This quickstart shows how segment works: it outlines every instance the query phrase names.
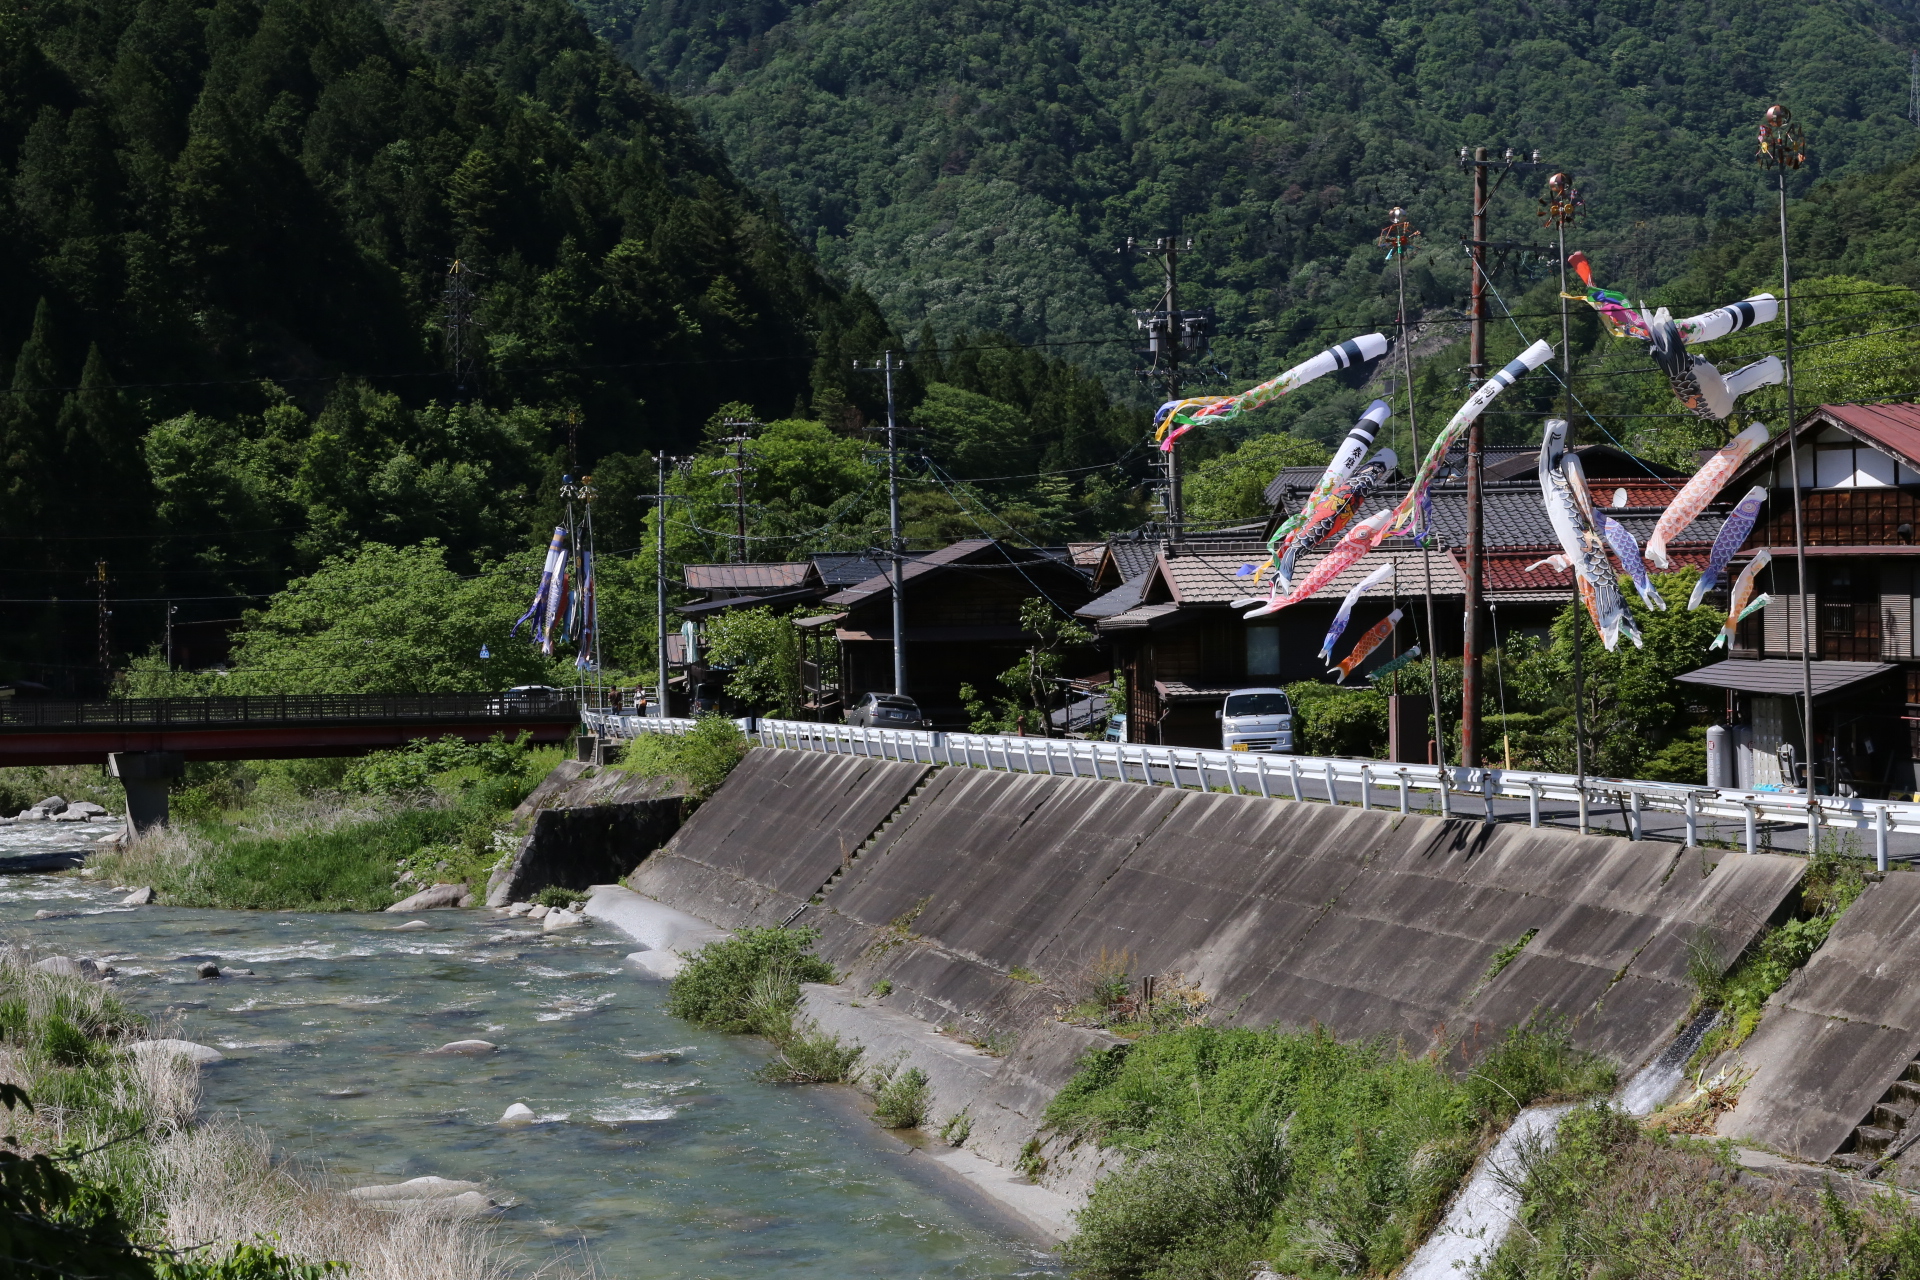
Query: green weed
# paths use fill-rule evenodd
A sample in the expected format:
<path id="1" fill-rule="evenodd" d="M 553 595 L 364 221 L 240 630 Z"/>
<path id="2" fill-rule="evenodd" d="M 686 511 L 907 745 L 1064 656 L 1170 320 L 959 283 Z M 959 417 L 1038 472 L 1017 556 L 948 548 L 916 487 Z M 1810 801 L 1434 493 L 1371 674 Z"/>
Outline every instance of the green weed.
<path id="1" fill-rule="evenodd" d="M 890 994 L 894 989 L 894 984 L 888 979 L 882 979 L 873 985 L 870 992 L 874 997 L 884 997 Z"/>
<path id="2" fill-rule="evenodd" d="M 590 895 L 587 891 L 565 888 L 554 884 L 541 889 L 533 898 L 534 904 L 554 908 L 570 908 L 587 901 Z"/>
<path id="3" fill-rule="evenodd" d="M 865 1051 L 860 1044 L 846 1044 L 836 1035 L 821 1031 L 815 1024 L 809 1022 L 793 1029 L 786 1041 L 781 1044 L 779 1056 L 754 1072 L 755 1078 L 768 1083 L 847 1083 L 853 1079 L 856 1066 Z"/>
<path id="4" fill-rule="evenodd" d="M 873 1114 L 875 1122 L 887 1128 L 916 1128 L 925 1120 L 932 1101 L 930 1080 L 922 1069 L 913 1066 L 901 1071 L 896 1061 L 879 1065 L 869 1074 L 868 1083 L 874 1092 L 875 1109 Z"/>
<path id="5" fill-rule="evenodd" d="M 668 1012 L 702 1026 L 729 1032 L 755 1032 L 768 1022 L 767 996 L 770 982 L 784 992 L 789 985 L 796 1002 L 800 982 L 832 982 L 835 976 L 831 965 L 806 950 L 818 936 L 817 929 L 749 928 L 730 938 L 709 944 L 694 955 L 674 979 L 669 990 Z"/>
<path id="6" fill-rule="evenodd" d="M 952 1147 L 962 1147 L 970 1136 L 972 1124 L 972 1117 L 966 1108 L 948 1118 L 939 1131 L 941 1141 Z"/>
<path id="7" fill-rule="evenodd" d="M 745 755 L 751 745 L 734 721 L 718 715 L 701 716 L 694 729 L 686 734 L 651 733 L 638 735 L 624 750 L 614 768 L 651 777 L 670 777 L 678 780 L 689 802 L 696 804 L 711 796 Z"/>

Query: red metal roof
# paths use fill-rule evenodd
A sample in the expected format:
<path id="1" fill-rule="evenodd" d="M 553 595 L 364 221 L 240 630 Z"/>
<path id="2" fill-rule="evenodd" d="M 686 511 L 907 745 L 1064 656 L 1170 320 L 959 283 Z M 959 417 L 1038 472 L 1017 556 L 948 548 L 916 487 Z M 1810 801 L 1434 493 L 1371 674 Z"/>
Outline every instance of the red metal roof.
<path id="1" fill-rule="evenodd" d="M 810 561 L 717 564 L 690 564 L 685 567 L 685 581 L 690 588 L 698 590 L 721 590 L 747 593 L 759 590 L 789 589 L 805 585 L 814 568 Z"/>
<path id="2" fill-rule="evenodd" d="M 1920 471 L 1920 405 L 1909 404 L 1859 405 L 1855 404 L 1822 405 L 1819 412 L 1890 450 L 1906 461 L 1911 468 Z"/>

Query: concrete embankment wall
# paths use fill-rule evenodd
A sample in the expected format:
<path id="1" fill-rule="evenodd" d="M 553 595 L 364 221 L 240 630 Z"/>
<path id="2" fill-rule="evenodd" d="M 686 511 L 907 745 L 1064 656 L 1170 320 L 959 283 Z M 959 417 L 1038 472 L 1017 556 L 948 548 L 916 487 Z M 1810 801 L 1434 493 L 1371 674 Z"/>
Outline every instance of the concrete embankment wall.
<path id="1" fill-rule="evenodd" d="M 969 1105 L 976 1150 L 1007 1164 L 1034 1133 L 1045 1105 L 1087 1049 L 1110 1040 L 1057 1019 L 1103 962 L 1139 975 L 1183 973 L 1234 1022 L 1327 1027 L 1342 1037 L 1390 1035 L 1417 1053 L 1443 1043 L 1467 1058 L 1537 1012 L 1569 1018 L 1580 1041 L 1630 1069 L 1658 1052 L 1689 1003 L 1688 943 L 1708 939 L 1721 956 L 1738 955 L 1787 905 L 1803 869 L 1797 858 L 1712 853 L 1666 845 L 1138 785 L 917 766 L 767 749 L 755 752 L 631 882 L 638 891 L 727 928 L 789 921 L 821 930 L 820 951 L 842 969 L 861 1002 L 887 1007 L 1005 1056 L 968 1098 L 936 1100 L 936 1117 Z M 1491 978 L 1493 958 L 1533 931 L 1532 940 Z"/>

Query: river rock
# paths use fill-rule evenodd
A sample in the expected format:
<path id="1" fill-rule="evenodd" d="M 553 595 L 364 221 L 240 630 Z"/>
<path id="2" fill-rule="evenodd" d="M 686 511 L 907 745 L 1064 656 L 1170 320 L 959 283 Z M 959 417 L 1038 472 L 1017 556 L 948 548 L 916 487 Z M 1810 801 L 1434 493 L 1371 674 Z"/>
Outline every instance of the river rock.
<path id="1" fill-rule="evenodd" d="M 52 821 L 65 823 L 84 822 L 89 821 L 89 815 L 77 811 L 70 806 L 67 810 L 53 816 Z"/>
<path id="2" fill-rule="evenodd" d="M 426 1176 L 409 1180 L 403 1183 L 352 1188 L 345 1193 L 352 1199 L 395 1201 L 444 1199 L 472 1192 L 485 1193 L 485 1184 L 475 1182 L 452 1180 L 434 1176 Z"/>
<path id="3" fill-rule="evenodd" d="M 447 1043 L 436 1049 L 425 1051 L 431 1055 L 460 1056 L 481 1056 L 495 1052 L 498 1046 L 480 1039 L 467 1039 Z"/>
<path id="4" fill-rule="evenodd" d="M 196 975 L 203 979 L 219 978 L 222 974 L 216 962 L 210 961 L 203 961 L 196 968 Z"/>
<path id="5" fill-rule="evenodd" d="M 517 917 L 524 916 L 530 913 L 534 904 L 524 901 L 512 904 L 504 910 L 511 917 Z"/>
<path id="6" fill-rule="evenodd" d="M 437 1220 L 460 1220 L 476 1218 L 498 1212 L 502 1207 L 481 1192 L 470 1191 L 443 1198 L 387 1200 L 370 1198 L 360 1201 L 366 1206 L 386 1212 L 405 1213 L 410 1217 Z"/>
<path id="7" fill-rule="evenodd" d="M 514 1103 L 507 1108 L 498 1122 L 504 1124 L 529 1124 L 535 1122 L 536 1114 L 532 1109 L 521 1103 Z"/>
<path id="8" fill-rule="evenodd" d="M 584 925 L 587 921 L 584 915 L 563 909 L 549 912 L 543 920 L 543 931 L 551 931 Z"/>
<path id="9" fill-rule="evenodd" d="M 44 811 L 30 808 L 22 811 L 14 817 L 14 822 L 27 822 L 46 821 L 50 820 L 50 815 Z"/>
<path id="10" fill-rule="evenodd" d="M 185 1058 L 197 1065 L 206 1065 L 224 1060 L 224 1055 L 211 1047 L 179 1039 L 168 1038 L 134 1042 L 125 1046 L 129 1052 L 140 1058 L 154 1057 Z"/>
<path id="11" fill-rule="evenodd" d="M 30 806 L 28 812 L 39 812 L 49 815 L 64 812 L 69 806 L 68 802 L 57 794 L 43 799 Z"/>
<path id="12" fill-rule="evenodd" d="M 156 899 L 155 889 L 149 887 L 142 887 L 134 890 L 122 899 L 122 905 L 148 905 L 154 903 Z"/>
<path id="13" fill-rule="evenodd" d="M 432 928 L 427 922 L 420 920 L 412 920 L 395 927 L 394 931 L 413 931 L 426 930 Z"/>
<path id="14" fill-rule="evenodd" d="M 539 920 L 543 919 L 552 910 L 543 904 L 535 904 L 530 908 L 526 914 L 530 919 Z"/>
<path id="15" fill-rule="evenodd" d="M 386 912 L 407 914 L 432 909 L 455 907 L 468 892 L 464 884 L 436 884 L 388 907 Z"/>
<path id="16" fill-rule="evenodd" d="M 74 958 L 54 955 L 36 962 L 31 967 L 38 972 L 68 977 L 87 978 L 100 978 L 108 975 L 109 971 L 88 958 Z"/>
<path id="17" fill-rule="evenodd" d="M 102 806 L 91 802 L 83 801 L 69 803 L 66 812 L 79 814 L 89 818 L 94 817 L 108 816 L 109 811 Z"/>

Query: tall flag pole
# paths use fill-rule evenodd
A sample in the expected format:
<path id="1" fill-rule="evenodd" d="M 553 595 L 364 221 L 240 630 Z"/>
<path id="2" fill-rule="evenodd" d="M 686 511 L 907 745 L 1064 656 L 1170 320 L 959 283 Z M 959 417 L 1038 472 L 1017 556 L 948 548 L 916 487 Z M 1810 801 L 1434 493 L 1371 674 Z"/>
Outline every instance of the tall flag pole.
<path id="1" fill-rule="evenodd" d="M 1570 424 L 1573 418 L 1570 329 L 1565 232 L 1585 203 L 1567 173 L 1556 173 L 1549 178 L 1547 194 L 1540 201 L 1540 220 L 1556 230 L 1560 276 L 1561 364 L 1563 391 L 1563 415 Z M 1583 638 L 1585 605 L 1580 598 L 1578 569 L 1571 570 L 1574 587 L 1573 616 L 1575 753 L 1578 800 L 1578 830 L 1584 835 L 1589 829 L 1589 812 L 1586 786 Z"/>

